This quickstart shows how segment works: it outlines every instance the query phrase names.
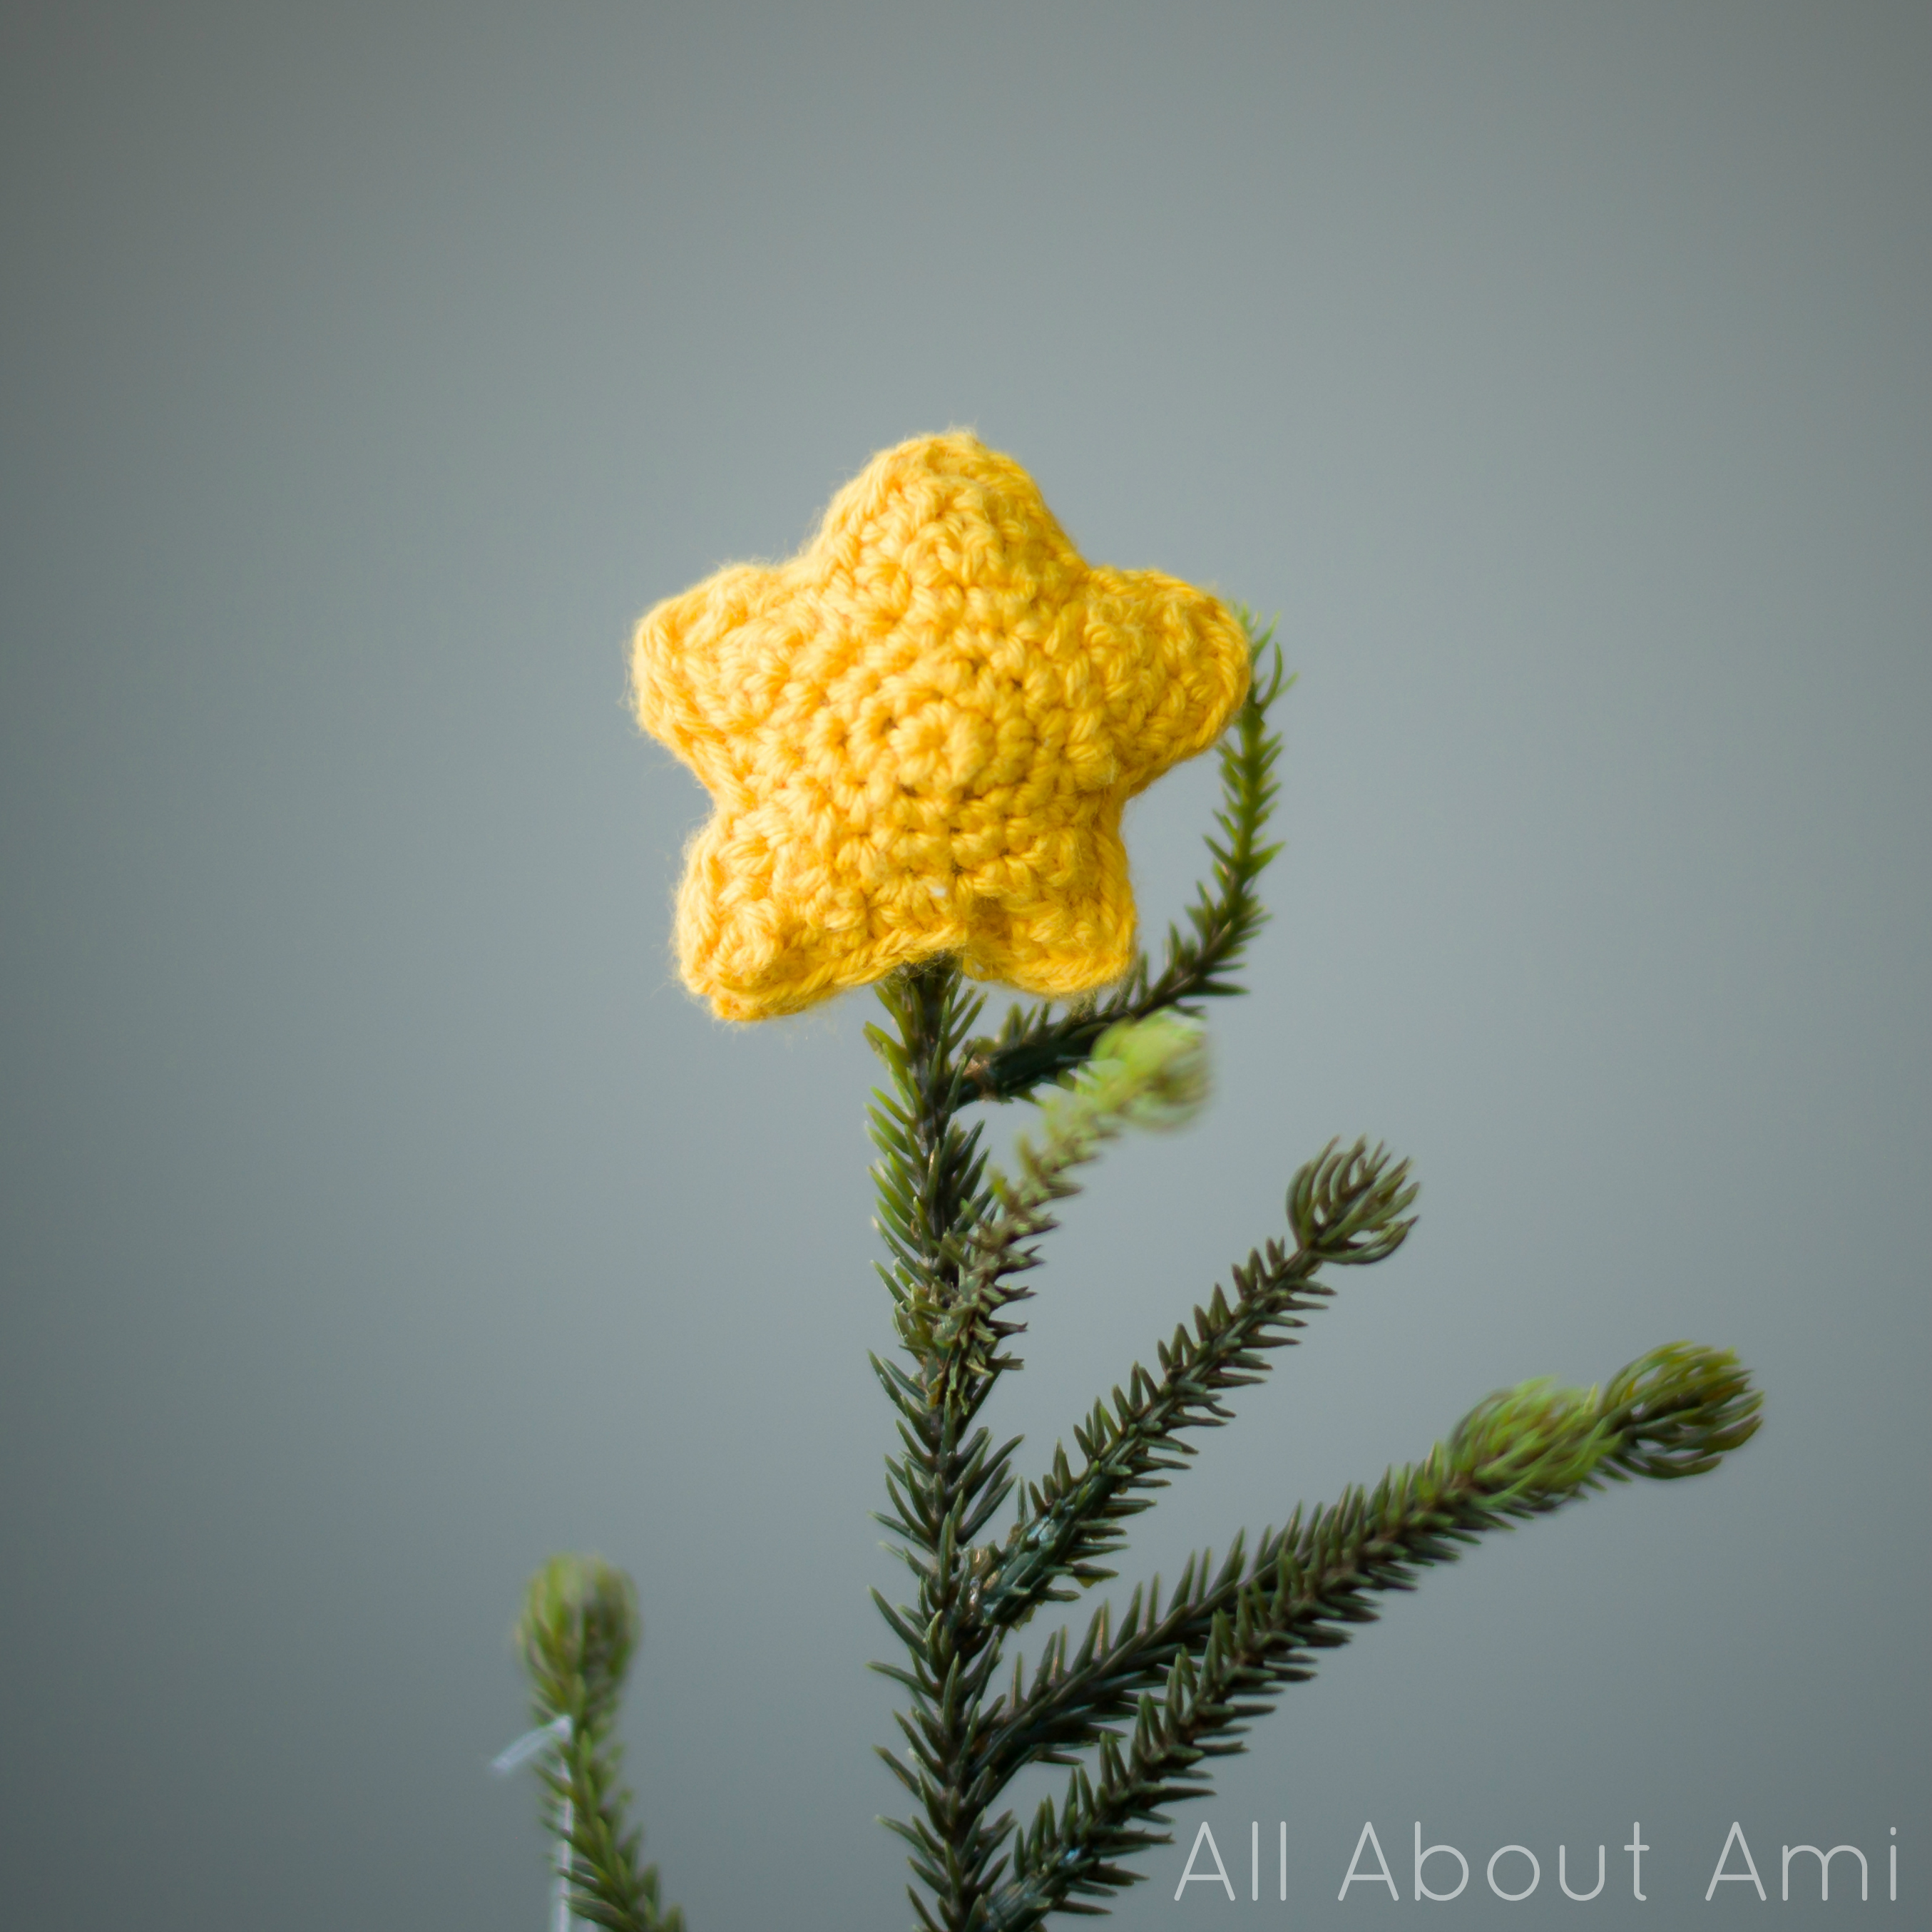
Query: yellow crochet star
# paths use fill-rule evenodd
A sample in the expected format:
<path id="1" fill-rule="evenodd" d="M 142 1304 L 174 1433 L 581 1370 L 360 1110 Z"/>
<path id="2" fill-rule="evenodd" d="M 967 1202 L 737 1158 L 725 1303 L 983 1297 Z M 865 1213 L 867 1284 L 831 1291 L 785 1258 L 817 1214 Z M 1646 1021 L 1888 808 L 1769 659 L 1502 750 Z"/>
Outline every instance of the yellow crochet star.
<path id="1" fill-rule="evenodd" d="M 748 1020 L 791 1012 L 909 962 L 950 953 L 968 974 L 1050 997 L 1078 994 L 1122 976 L 1134 958 L 1135 916 L 1119 823 L 1125 802 L 1166 769 L 1211 746 L 1246 692 L 1250 658 L 1243 626 L 1218 599 L 1162 574 L 1086 566 L 1019 465 L 958 432 L 885 451 L 833 499 L 815 539 L 778 566 L 733 566 L 651 610 L 636 631 L 632 668 L 638 721 L 687 762 L 712 795 L 716 812 L 692 842 L 677 903 L 676 946 L 683 979 L 725 1018 Z"/>

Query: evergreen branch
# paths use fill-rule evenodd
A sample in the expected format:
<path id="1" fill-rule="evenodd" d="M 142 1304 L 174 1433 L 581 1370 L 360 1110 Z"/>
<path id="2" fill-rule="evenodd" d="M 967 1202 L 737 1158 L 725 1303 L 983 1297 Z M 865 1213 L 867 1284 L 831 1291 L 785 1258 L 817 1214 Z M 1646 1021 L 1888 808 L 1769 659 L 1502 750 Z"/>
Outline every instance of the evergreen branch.
<path id="1" fill-rule="evenodd" d="M 1193 1014 L 1202 999 L 1237 994 L 1244 990 L 1232 979 L 1268 916 L 1257 893 L 1259 878 L 1280 848 L 1260 842 L 1280 790 L 1274 773 L 1282 748 L 1280 734 L 1269 728 L 1270 710 L 1289 685 L 1272 624 L 1264 627 L 1244 607 L 1237 607 L 1250 638 L 1254 665 L 1248 694 L 1216 752 L 1223 795 L 1215 818 L 1219 834 L 1207 840 L 1212 870 L 1186 914 L 1189 932 L 1169 926 L 1162 969 L 1154 977 L 1144 952 L 1120 987 L 1106 1000 L 1053 1016 L 1051 1004 L 1011 1008 L 998 1037 L 975 1041 L 968 1069 L 979 1097 L 1003 1102 L 1022 1096 L 1082 1064 L 1108 1028 L 1170 1007 Z"/>
<path id="2" fill-rule="evenodd" d="M 1061 1449 L 1046 1478 L 1022 1490 L 1021 1514 L 980 1592 L 979 1615 L 991 1627 L 1018 1626 L 1044 1602 L 1070 1600 L 1080 1587 L 1112 1575 L 1101 1564 L 1125 1540 L 1125 1520 L 1150 1506 L 1134 1492 L 1158 1488 L 1196 1452 L 1179 1432 L 1218 1426 L 1231 1419 L 1226 1394 L 1262 1378 L 1269 1352 L 1294 1344 L 1307 1314 L 1334 1293 L 1315 1274 L 1323 1264 L 1365 1264 L 1394 1253 L 1414 1223 L 1406 1214 L 1417 1196 L 1407 1164 L 1360 1142 L 1340 1154 L 1334 1143 L 1295 1174 L 1287 1204 L 1298 1246 L 1291 1252 L 1272 1240 L 1232 1270 L 1233 1301 L 1216 1286 L 1207 1306 L 1194 1310 L 1195 1334 L 1182 1325 L 1158 1352 L 1159 1378 L 1135 1364 L 1125 1391 L 1114 1390 L 1112 1411 L 1102 1402 L 1073 1433 L 1084 1463 L 1076 1474 Z"/>
<path id="3" fill-rule="evenodd" d="M 518 1648 L 532 1686 L 539 1723 L 567 1720 L 555 1765 L 542 1767 L 546 1824 L 567 1844 L 570 1910 L 576 1916 L 617 1932 L 683 1932 L 682 1910 L 661 1905 L 657 1869 L 640 1864 L 640 1829 L 626 1827 L 631 1794 L 618 1786 L 620 1750 L 614 1735 L 622 1682 L 642 1630 L 633 1586 L 628 1576 L 596 1558 L 562 1555 L 551 1559 L 532 1578 L 517 1634 Z"/>
<path id="4" fill-rule="evenodd" d="M 891 1090 L 875 1094 L 872 1116 L 880 1225 L 892 1259 L 884 1274 L 912 1370 L 874 1358 L 874 1370 L 898 1413 L 902 1454 L 888 1460 L 889 1526 L 906 1539 L 902 1553 L 918 1580 L 917 1604 L 896 1608 L 875 1594 L 875 1602 L 906 1652 L 907 1667 L 880 1666 L 911 1691 L 912 1710 L 898 1717 L 910 1761 L 890 1760 L 923 1814 L 892 1827 L 909 1841 L 914 1874 L 934 1894 L 937 1920 L 914 1894 L 921 1923 L 964 1932 L 1006 1870 L 998 1846 L 1011 1832 L 1010 1818 L 987 1821 L 985 1793 L 968 1791 L 964 1772 L 979 1748 L 981 1706 L 996 1654 L 975 1641 L 964 1613 L 980 1555 L 971 1542 L 1010 1492 L 1012 1442 L 997 1449 L 974 1418 L 1000 1373 L 1014 1364 L 1000 1346 L 1018 1327 L 999 1318 L 999 1300 L 974 1291 L 975 1232 L 986 1225 L 994 1198 L 985 1184 L 980 1127 L 962 1132 L 956 1118 L 970 1096 L 959 1052 L 982 1002 L 964 996 L 957 968 L 944 960 L 914 968 L 881 985 L 880 998 L 896 1029 L 868 1028 L 868 1036 L 886 1066 Z"/>
<path id="5" fill-rule="evenodd" d="M 1166 1808 L 1207 1791 L 1204 1760 L 1238 1752 L 1250 1721 L 1269 1708 L 1283 1686 L 1312 1675 L 1315 1652 L 1346 1642 L 1355 1626 L 1375 1620 L 1381 1592 L 1413 1588 L 1422 1568 L 1456 1558 L 1483 1533 L 1553 1510 L 1613 1479 L 1680 1477 L 1708 1469 L 1756 1432 L 1761 1400 L 1732 1354 L 1679 1343 L 1658 1350 L 1620 1372 L 1605 1389 L 1576 1392 L 1537 1382 L 1488 1398 L 1424 1460 L 1262 1538 L 1252 1565 L 1242 1573 L 1238 1550 L 1204 1586 L 1208 1560 L 1194 1566 L 1166 1617 L 1137 1594 L 1119 1642 L 1108 1640 L 1103 1612 L 1080 1653 L 1086 1667 L 1059 1668 L 1050 1689 L 1064 1714 L 1052 1755 L 1098 1743 L 1097 1776 L 1077 1767 L 1058 1816 L 1048 1800 L 1017 1839 L 1009 1880 L 988 1902 L 988 1932 L 1024 1932 L 1055 1910 L 1079 1910 L 1139 1876 L 1118 1862 L 1125 1855 L 1168 1840 Z M 1114 1726 L 1132 1720 L 1125 1744 Z"/>
<path id="6" fill-rule="evenodd" d="M 999 1353 L 999 1342 L 1018 1329 L 961 1290 L 974 1229 L 984 1223 L 992 1205 L 978 1126 L 962 1132 L 956 1118 L 968 1096 L 957 1056 L 982 1002 L 964 996 L 957 969 L 941 960 L 914 968 L 881 984 L 879 994 L 896 1032 L 871 1026 L 867 1036 L 887 1069 L 891 1090 L 874 1093 L 871 1114 L 879 1226 L 893 1258 L 880 1272 L 893 1298 L 896 1324 L 914 1363 L 913 1372 L 874 1356 L 873 1367 L 898 1414 L 903 1454 L 887 1461 L 890 1510 L 878 1519 L 907 1540 L 900 1552 L 920 1578 L 921 1601 L 898 1634 L 914 1656 L 916 1670 L 931 1663 L 918 1636 L 959 1593 L 952 1559 L 1003 1503 L 1010 1490 L 1010 1443 L 996 1450 L 986 1431 L 970 1426 L 980 1402 L 1012 1359 Z M 968 1350 L 977 1352 L 976 1400 L 968 1406 L 952 1398 L 959 1378 L 951 1366 Z"/>
<path id="7" fill-rule="evenodd" d="M 984 1003 L 982 998 L 964 998 L 956 968 L 943 959 L 915 967 L 880 982 L 879 996 L 897 1031 L 868 1025 L 866 1037 L 887 1068 L 892 1091 L 874 1090 L 868 1116 L 869 1132 L 880 1156 L 873 1171 L 879 1206 L 878 1226 L 892 1257 L 892 1266 L 880 1270 L 892 1298 L 900 1340 L 922 1364 L 940 1344 L 936 1332 L 958 1281 L 965 1235 L 988 1209 L 979 1124 L 963 1131 L 956 1120 L 970 1092 L 956 1056 Z"/>
<path id="8" fill-rule="evenodd" d="M 1036 1258 L 1028 1244 L 1053 1225 L 1049 1208 L 1075 1190 L 1070 1174 L 1130 1124 L 1172 1127 L 1191 1115 L 1206 1093 L 1205 1057 L 1198 1024 L 1170 1013 L 1113 1030 L 1082 1072 L 1044 1111 L 1041 1144 L 1020 1142 L 1018 1178 L 993 1178 L 988 1197 L 999 1208 L 929 1249 L 926 1274 L 906 1282 L 902 1330 L 917 1359 L 918 1374 L 874 1360 L 874 1369 L 900 1414 L 904 1454 L 888 1462 L 889 1526 L 907 1539 L 901 1553 L 920 1580 L 918 1606 L 895 1606 L 874 1593 L 880 1612 L 908 1653 L 908 1666 L 874 1666 L 912 1693 L 911 1712 L 898 1714 L 908 1760 L 882 1753 L 925 1814 L 892 1827 L 908 1840 L 914 1873 L 934 1891 L 946 1926 L 965 1927 L 1006 1868 L 998 1849 L 1012 1832 L 1011 1817 L 986 1818 L 997 1789 L 971 1769 L 982 1753 L 984 1698 L 999 1660 L 999 1642 L 976 1614 L 992 1551 L 973 1542 L 1010 1493 L 1012 1442 L 996 1450 L 974 1420 L 998 1373 L 1013 1364 L 1000 1349 L 1022 1326 L 1001 1312 L 1028 1293 L 1012 1280 Z M 917 1085 L 923 1053 L 917 1046 L 904 1054 L 908 1088 Z M 936 1128 L 924 1137 L 943 1152 L 946 1141 Z"/>
<path id="9" fill-rule="evenodd" d="M 1204 1054 L 1198 1024 L 1174 1013 L 1114 1029 L 1078 1077 L 1044 1108 L 1040 1145 L 1022 1142 L 1019 1178 L 982 1185 L 976 1132 L 962 1134 L 952 1118 L 963 1100 L 956 1049 L 977 1007 L 964 1002 L 952 969 L 925 969 L 890 988 L 886 1006 L 898 1022 L 898 1039 L 874 1031 L 894 1087 L 874 1108 L 881 1222 L 896 1259 L 887 1276 L 914 1370 L 874 1359 L 874 1370 L 899 1414 L 902 1453 L 888 1460 L 886 1526 L 905 1540 L 899 1552 L 919 1580 L 916 1606 L 878 1605 L 908 1654 L 907 1666 L 878 1666 L 912 1692 L 912 1714 L 902 1719 L 914 1769 L 891 1761 L 926 1814 L 913 1826 L 915 1870 L 938 1891 L 946 1923 L 962 1922 L 998 1874 L 993 1856 L 1011 1820 L 985 1821 L 991 1790 L 967 1774 L 980 1749 L 981 1707 L 999 1652 L 976 1610 L 993 1551 L 974 1542 L 1009 1496 L 1012 1442 L 998 1448 L 975 1419 L 998 1374 L 1014 1364 L 1002 1347 L 1022 1327 L 1004 1312 L 1028 1293 L 1012 1280 L 1036 1258 L 1028 1244 L 1053 1224 L 1049 1208 L 1073 1190 L 1071 1173 L 1128 1126 L 1173 1126 L 1191 1114 L 1206 1092 Z"/>

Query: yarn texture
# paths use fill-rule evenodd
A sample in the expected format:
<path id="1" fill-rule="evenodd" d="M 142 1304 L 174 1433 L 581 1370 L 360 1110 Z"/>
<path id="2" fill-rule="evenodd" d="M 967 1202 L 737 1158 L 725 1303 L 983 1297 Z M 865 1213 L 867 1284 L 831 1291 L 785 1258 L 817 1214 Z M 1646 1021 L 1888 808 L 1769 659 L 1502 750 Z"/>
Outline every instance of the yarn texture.
<path id="1" fill-rule="evenodd" d="M 1077 994 L 1122 976 L 1135 958 L 1135 913 L 1119 824 L 1126 802 L 1172 766 L 1210 747 L 1246 694 L 1251 662 L 1244 626 L 1218 598 L 1163 574 L 1086 565 L 1019 464 L 958 431 L 884 451 L 832 499 L 816 538 L 782 565 L 730 566 L 650 611 L 634 634 L 632 679 L 638 722 L 688 763 L 713 797 L 715 814 L 693 840 L 677 902 L 676 948 L 682 978 L 724 1018 L 748 1021 L 792 1012 L 910 962 L 952 954 L 966 974 L 1048 997 Z"/>

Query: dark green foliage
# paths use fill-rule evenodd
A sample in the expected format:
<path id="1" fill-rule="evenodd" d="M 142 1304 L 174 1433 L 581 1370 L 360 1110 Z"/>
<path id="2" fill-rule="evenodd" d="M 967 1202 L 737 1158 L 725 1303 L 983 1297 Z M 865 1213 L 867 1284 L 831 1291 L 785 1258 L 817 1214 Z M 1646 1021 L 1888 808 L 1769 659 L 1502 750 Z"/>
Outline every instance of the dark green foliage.
<path id="1" fill-rule="evenodd" d="M 904 1661 L 875 1666 L 906 1690 L 902 1754 L 880 1751 L 914 1807 L 889 1826 L 909 1846 L 915 1916 L 928 1932 L 1022 1932 L 1055 1912 L 1091 1913 L 1139 1875 L 1124 1861 L 1168 1840 L 1167 1808 L 1209 1792 L 1212 1760 L 1240 1750 L 1249 1724 L 1377 1612 L 1376 1600 L 1495 1530 L 1554 1510 L 1610 1480 L 1705 1472 L 1756 1431 L 1760 1399 L 1732 1355 L 1679 1343 L 1656 1352 L 1587 1393 L 1533 1384 L 1489 1398 L 1424 1459 L 1246 1544 L 1191 1560 L 1164 1605 L 1158 1580 L 1093 1613 L 1076 1649 L 1065 1628 L 1048 1634 L 1030 1670 L 1004 1652 L 1035 1612 L 1111 1576 L 1130 1522 L 1196 1454 L 1191 1432 L 1230 1421 L 1232 1391 L 1256 1383 L 1334 1291 L 1319 1271 L 1380 1262 L 1402 1246 L 1418 1193 L 1406 1166 L 1379 1146 L 1330 1144 L 1294 1175 L 1286 1200 L 1288 1234 L 1252 1250 L 1182 1327 L 1072 1430 L 1078 1465 L 1058 1446 L 1047 1469 L 1026 1481 L 978 1418 L 1013 1355 L 1038 1247 L 1081 1168 L 1123 1130 L 1184 1118 L 1204 1088 L 1198 1003 L 1240 991 L 1230 976 L 1265 916 L 1257 895 L 1280 744 L 1268 719 L 1286 684 L 1270 633 L 1249 623 L 1257 663 L 1253 688 L 1220 752 L 1223 794 L 1208 879 L 1156 975 L 1144 959 L 1112 998 L 1064 1012 L 1016 1007 L 994 1039 L 973 1036 L 984 1003 L 944 960 L 898 973 L 879 988 L 888 1024 L 866 1030 L 887 1078 L 870 1110 L 878 1214 L 901 1359 L 872 1360 L 898 1422 L 882 1516 L 913 1578 L 912 1602 L 876 1601 Z M 521 1639 L 542 1716 L 571 1718 L 568 1749 L 546 1779 L 554 1822 L 568 1832 L 579 1914 L 624 1932 L 677 1928 L 624 1828 L 610 1724 L 637 1625 L 627 1582 L 599 1565 L 560 1558 L 535 1583 Z M 969 1106 L 1035 1094 L 1048 1083 L 1038 1144 L 1022 1140 L 1013 1178 L 989 1174 Z M 1067 1790 L 1022 1826 L 997 1805 L 1016 1774 L 1036 1763 L 1070 1767 Z"/>

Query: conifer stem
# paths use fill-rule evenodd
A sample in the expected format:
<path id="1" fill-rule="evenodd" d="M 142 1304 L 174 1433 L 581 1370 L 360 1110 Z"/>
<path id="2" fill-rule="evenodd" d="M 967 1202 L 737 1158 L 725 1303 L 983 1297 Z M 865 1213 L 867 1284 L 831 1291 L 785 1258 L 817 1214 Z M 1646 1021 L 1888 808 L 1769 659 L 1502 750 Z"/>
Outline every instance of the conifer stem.
<path id="1" fill-rule="evenodd" d="M 937 1922 L 949 1932 L 966 1932 L 989 1887 L 987 1864 L 996 1840 L 985 1827 L 986 1792 L 972 1788 L 985 1672 L 974 1667 L 984 1641 L 968 1610 L 970 1530 L 986 1512 L 975 1507 L 985 1482 L 986 1444 L 946 1373 L 952 1351 L 939 1340 L 918 1348 L 917 1405 L 902 1402 L 908 1454 L 898 1464 L 920 1574 L 916 1626 L 894 1619 L 909 1652 L 915 1709 L 907 1732 L 922 1774 L 914 1782 L 926 1816 L 906 1832 L 914 1846 L 915 1868 L 936 1894 Z M 942 961 L 910 970 L 888 1004 L 899 1024 L 893 1066 L 914 1197 L 895 1214 L 882 1192 L 881 1206 L 916 1270 L 905 1290 L 919 1308 L 906 1328 L 916 1336 L 946 1335 L 946 1312 L 959 1293 L 962 1246 L 984 1206 L 977 1190 L 976 1135 L 962 1136 L 956 1121 L 969 1095 L 956 1051 L 977 1009 L 962 1012 L 957 969 Z"/>

